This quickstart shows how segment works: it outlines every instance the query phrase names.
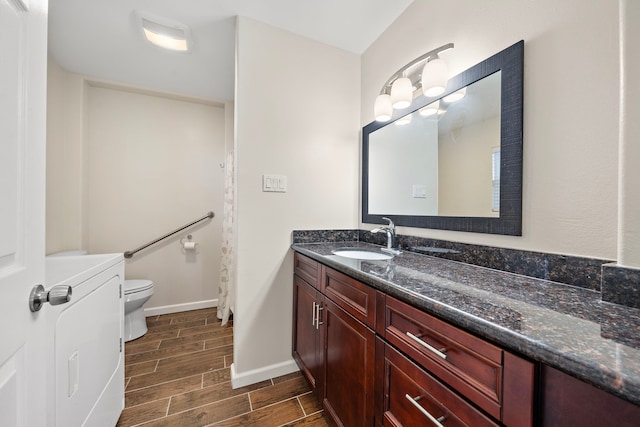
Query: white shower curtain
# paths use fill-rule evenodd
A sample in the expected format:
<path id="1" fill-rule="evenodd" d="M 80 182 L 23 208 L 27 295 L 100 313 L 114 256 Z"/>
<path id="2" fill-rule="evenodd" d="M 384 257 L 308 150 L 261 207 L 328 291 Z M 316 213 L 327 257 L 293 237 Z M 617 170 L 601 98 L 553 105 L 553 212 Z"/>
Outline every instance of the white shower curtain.
<path id="1" fill-rule="evenodd" d="M 235 280 L 234 267 L 235 258 L 234 235 L 234 207 L 235 203 L 234 180 L 234 153 L 232 151 L 227 154 L 225 172 L 224 210 L 223 215 L 222 248 L 218 308 L 217 317 L 222 320 L 222 326 L 228 322 L 234 303 Z"/>

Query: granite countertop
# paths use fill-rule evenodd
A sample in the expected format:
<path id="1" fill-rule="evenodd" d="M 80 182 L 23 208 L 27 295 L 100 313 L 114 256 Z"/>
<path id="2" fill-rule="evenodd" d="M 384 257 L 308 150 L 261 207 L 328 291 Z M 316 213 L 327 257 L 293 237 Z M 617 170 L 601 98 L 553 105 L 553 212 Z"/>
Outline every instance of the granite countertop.
<path id="1" fill-rule="evenodd" d="M 405 252 L 388 261 L 361 261 L 333 255 L 332 250 L 344 247 L 360 247 L 378 250 L 380 246 L 362 242 L 294 243 L 292 249 L 359 280 L 375 288 L 510 350 L 558 369 L 640 406 L 640 310 L 601 301 L 601 292 L 410 252 Z"/>

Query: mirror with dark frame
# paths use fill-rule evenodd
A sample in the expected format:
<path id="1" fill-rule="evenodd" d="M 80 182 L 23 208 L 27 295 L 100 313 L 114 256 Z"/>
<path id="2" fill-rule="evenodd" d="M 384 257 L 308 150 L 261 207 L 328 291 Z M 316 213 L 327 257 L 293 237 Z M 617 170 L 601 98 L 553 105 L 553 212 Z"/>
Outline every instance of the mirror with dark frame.
<path id="1" fill-rule="evenodd" d="M 438 98 L 417 97 L 411 107 L 401 111 L 388 122 L 373 122 L 363 128 L 362 195 L 362 221 L 366 223 L 385 224 L 381 217 L 390 217 L 396 225 L 404 226 L 509 235 L 521 235 L 522 191 L 522 122 L 524 41 L 521 41 L 448 80 L 446 91 Z M 463 98 L 456 101 L 452 95 L 462 94 Z"/>

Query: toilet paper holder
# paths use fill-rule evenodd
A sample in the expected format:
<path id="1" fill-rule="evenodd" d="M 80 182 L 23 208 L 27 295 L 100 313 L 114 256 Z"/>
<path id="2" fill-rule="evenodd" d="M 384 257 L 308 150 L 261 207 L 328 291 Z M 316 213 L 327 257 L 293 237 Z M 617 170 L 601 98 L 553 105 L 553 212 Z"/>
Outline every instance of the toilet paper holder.
<path id="1" fill-rule="evenodd" d="M 180 243 L 184 250 L 195 250 L 197 243 L 192 241 L 193 236 L 190 234 L 186 236 L 186 242 L 184 237 L 180 239 Z"/>

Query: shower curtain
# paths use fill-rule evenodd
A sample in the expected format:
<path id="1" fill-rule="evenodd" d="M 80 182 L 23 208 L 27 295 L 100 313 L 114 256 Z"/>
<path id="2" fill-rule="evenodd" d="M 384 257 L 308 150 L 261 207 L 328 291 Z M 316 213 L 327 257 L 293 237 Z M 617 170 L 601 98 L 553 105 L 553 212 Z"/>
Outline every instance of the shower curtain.
<path id="1" fill-rule="evenodd" d="M 231 151 L 227 154 L 225 172 L 225 180 L 223 222 L 222 239 L 222 248 L 218 308 L 217 317 L 222 320 L 223 327 L 228 322 L 234 303 L 235 277 L 234 270 L 235 255 L 234 238 L 234 200 L 235 196 L 234 187 L 234 153 Z"/>

